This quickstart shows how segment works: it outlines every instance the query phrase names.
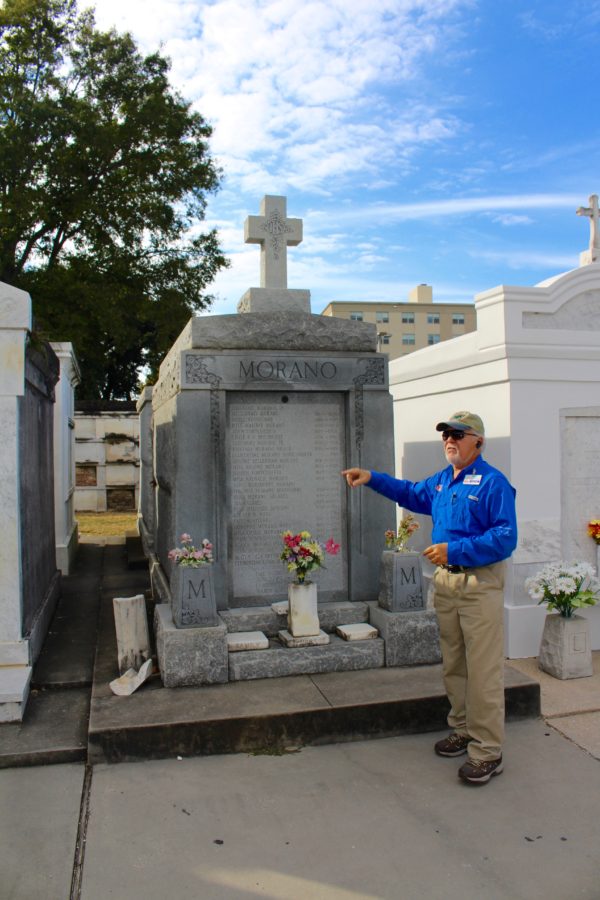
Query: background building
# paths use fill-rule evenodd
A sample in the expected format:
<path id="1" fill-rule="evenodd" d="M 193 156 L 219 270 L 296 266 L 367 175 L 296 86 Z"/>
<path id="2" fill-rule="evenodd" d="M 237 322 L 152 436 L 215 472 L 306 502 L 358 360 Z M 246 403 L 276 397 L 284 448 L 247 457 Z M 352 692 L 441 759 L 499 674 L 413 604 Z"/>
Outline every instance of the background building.
<path id="1" fill-rule="evenodd" d="M 406 302 L 379 302 L 333 301 L 323 310 L 322 315 L 353 319 L 377 324 L 378 346 L 381 351 L 388 353 L 392 360 L 427 346 L 433 345 L 459 335 L 476 331 L 476 311 L 473 303 L 434 303 L 432 295 L 432 287 L 421 283 L 410 292 Z"/>

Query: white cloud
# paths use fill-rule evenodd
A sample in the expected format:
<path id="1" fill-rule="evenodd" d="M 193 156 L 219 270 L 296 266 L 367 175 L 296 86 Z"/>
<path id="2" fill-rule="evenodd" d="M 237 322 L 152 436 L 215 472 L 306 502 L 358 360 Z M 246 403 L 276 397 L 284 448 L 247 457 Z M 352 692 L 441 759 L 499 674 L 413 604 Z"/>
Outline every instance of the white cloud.
<path id="1" fill-rule="evenodd" d="M 578 254 L 564 254 L 530 250 L 518 250 L 509 249 L 501 251 L 470 251 L 470 256 L 496 265 L 500 263 L 516 270 L 530 269 L 532 270 L 540 268 L 555 272 L 558 268 L 568 269 L 575 268 L 578 264 Z"/>
<path id="2" fill-rule="evenodd" d="M 386 221 L 394 222 L 457 216 L 478 213 L 487 213 L 497 210 L 526 209 L 574 209 L 581 204 L 581 195 L 556 193 L 558 194 L 530 194 L 498 196 L 498 195 L 434 200 L 409 204 L 385 203 L 363 205 L 359 208 L 355 206 L 350 209 L 340 209 L 336 214 L 336 221 L 341 222 L 348 222 L 361 219 L 370 220 L 379 226 Z M 328 215 L 327 213 L 313 213 L 315 218 Z"/>
<path id="3" fill-rule="evenodd" d="M 492 221 L 507 226 L 527 224 L 533 224 L 533 220 L 529 216 L 509 213 L 505 213 L 492 216 Z"/>
<path id="4" fill-rule="evenodd" d="M 471 0 L 306 0 L 212 0 L 95 0 L 98 25 L 130 29 L 145 51 L 154 50 L 160 44 L 173 63 L 172 80 L 215 128 L 210 147 L 224 168 L 230 181 L 247 191 L 300 189 L 326 194 L 333 184 L 361 176 L 366 187 L 381 183 L 381 170 L 387 165 L 400 165 L 408 149 L 430 142 L 450 140 L 461 127 L 457 118 L 442 108 L 413 102 L 405 92 L 432 53 L 438 52 L 450 38 L 454 14 L 471 5 Z M 383 93 L 391 86 L 394 90 L 393 101 Z"/>

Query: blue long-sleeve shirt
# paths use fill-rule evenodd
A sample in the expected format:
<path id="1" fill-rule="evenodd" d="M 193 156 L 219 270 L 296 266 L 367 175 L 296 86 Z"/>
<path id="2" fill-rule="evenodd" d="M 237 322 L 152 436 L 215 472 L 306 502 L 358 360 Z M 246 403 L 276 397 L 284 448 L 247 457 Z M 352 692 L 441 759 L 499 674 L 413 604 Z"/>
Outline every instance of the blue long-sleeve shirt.
<path id="1" fill-rule="evenodd" d="M 468 567 L 485 566 L 510 557 L 517 544 L 517 527 L 515 505 L 516 491 L 502 473 L 479 457 L 454 478 L 452 465 L 422 481 L 416 482 L 398 479 L 383 473 L 371 472 L 369 487 L 412 512 L 431 515 L 433 520 L 432 543 L 448 543 L 448 564 Z"/>

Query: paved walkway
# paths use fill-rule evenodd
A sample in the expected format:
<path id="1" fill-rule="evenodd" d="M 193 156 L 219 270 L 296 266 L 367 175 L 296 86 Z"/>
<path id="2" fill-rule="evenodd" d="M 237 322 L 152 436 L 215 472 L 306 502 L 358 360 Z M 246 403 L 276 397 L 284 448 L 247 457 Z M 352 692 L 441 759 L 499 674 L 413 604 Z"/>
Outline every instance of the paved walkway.
<path id="1" fill-rule="evenodd" d="M 460 761 L 437 758 L 431 750 L 436 735 L 418 735 L 307 748 L 280 756 L 239 754 L 95 766 L 88 770 L 81 764 L 0 770 L 0 897 L 4 900 L 107 900 L 259 900 L 371 900 L 597 900 L 600 896 L 600 855 L 597 829 L 600 768 L 598 761 L 539 719 L 508 723 L 504 773 L 484 787 L 466 787 L 455 776 Z"/>
<path id="2" fill-rule="evenodd" d="M 434 756 L 431 745 L 443 732 L 310 747 L 280 754 L 245 753 L 90 766 L 82 762 L 1 769 L 0 779 L 0 900 L 126 900 L 256 900 L 371 900 L 600 900 L 600 848 L 597 825 L 600 790 L 600 653 L 594 653 L 595 675 L 563 683 L 538 671 L 535 660 L 511 661 L 511 666 L 540 681 L 543 718 L 508 722 L 504 773 L 483 787 L 464 786 L 455 775 L 460 762 Z M 50 636 L 45 679 L 55 678 L 53 690 L 39 688 L 35 698 L 48 730 L 66 728 L 60 723 L 90 693 L 89 622 L 80 608 L 80 628 L 69 661 Z M 124 583 L 112 556 L 88 546 L 87 565 L 100 574 L 106 592 Z M 0 736 L 17 735 L 17 728 L 2 726 Z M 77 580 L 67 601 L 77 606 Z"/>

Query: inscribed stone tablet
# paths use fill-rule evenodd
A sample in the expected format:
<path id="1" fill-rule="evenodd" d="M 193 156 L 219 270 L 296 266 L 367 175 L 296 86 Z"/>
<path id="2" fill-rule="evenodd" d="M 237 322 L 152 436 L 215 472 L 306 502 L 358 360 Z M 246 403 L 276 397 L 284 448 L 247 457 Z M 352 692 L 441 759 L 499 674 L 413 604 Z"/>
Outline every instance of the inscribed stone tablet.
<path id="1" fill-rule="evenodd" d="M 227 480 L 230 492 L 231 545 L 233 581 L 229 605 L 264 604 L 287 597 L 287 586 L 292 578 L 279 558 L 282 548 L 281 532 L 306 530 L 323 543 L 331 536 L 343 546 L 338 556 L 325 556 L 324 567 L 313 574 L 321 600 L 345 598 L 347 590 L 347 560 L 345 544 L 345 488 L 340 473 L 344 467 L 345 427 L 344 401 L 341 393 L 311 392 L 231 392 L 228 397 L 228 424 L 229 468 Z"/>
<path id="2" fill-rule="evenodd" d="M 592 519 L 600 519 L 600 470 L 599 461 L 600 431 L 600 409 L 591 409 L 585 414 L 578 414 L 578 410 L 568 410 L 561 417 L 561 527 L 562 551 L 565 559 L 586 561 L 596 566 L 596 546 L 587 533 L 587 523 Z"/>

